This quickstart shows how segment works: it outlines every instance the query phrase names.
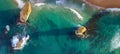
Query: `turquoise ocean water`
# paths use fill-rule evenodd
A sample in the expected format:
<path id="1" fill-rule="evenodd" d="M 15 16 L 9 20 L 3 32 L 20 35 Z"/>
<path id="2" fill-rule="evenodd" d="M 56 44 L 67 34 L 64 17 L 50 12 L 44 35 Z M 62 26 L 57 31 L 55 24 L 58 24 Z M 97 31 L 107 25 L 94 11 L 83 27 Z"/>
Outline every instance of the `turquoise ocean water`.
<path id="1" fill-rule="evenodd" d="M 120 27 L 120 13 L 118 12 L 104 11 L 106 10 L 100 11 L 98 9 L 98 12 L 95 8 L 88 6 L 90 5 L 85 5 L 84 9 L 82 9 L 82 2 L 76 4 L 76 5 L 77 6 L 72 8 L 74 9 L 80 13 L 83 17 L 83 20 L 81 20 L 72 12 L 68 9 L 67 9 L 62 6 L 60 6 L 52 4 L 47 4 L 43 6 L 39 7 L 32 5 L 32 12 L 28 20 L 29 24 L 27 27 L 27 31 L 29 35 L 30 33 L 30 39 L 23 49 L 18 51 L 13 51 L 10 47 L 10 39 L 15 32 L 19 32 L 17 31 L 21 29 L 16 28 L 15 22 L 19 15 L 20 9 L 18 8 L 16 3 L 12 0 L 0 0 L 0 6 L 1 4 L 0 11 L 0 54 L 119 54 L 120 52 L 120 48 L 118 48 L 112 51 L 110 51 L 111 47 L 111 41 L 114 36 L 115 38 L 115 34 L 118 33 L 120 33 L 119 31 Z M 83 38 L 77 38 L 74 33 L 74 31 L 77 27 L 77 25 L 83 25 L 87 27 L 88 29 L 87 34 L 88 32 L 89 37 L 85 39 Z M 7 35 L 4 34 L 4 29 L 5 25 L 10 25 L 11 29 L 10 33 Z M 71 0 L 71 2 L 75 2 L 73 1 Z M 118 35 L 116 36 L 120 36 L 120 35 Z M 118 43 L 120 42 L 119 40 Z M 115 44 L 114 46 L 116 46 Z"/>

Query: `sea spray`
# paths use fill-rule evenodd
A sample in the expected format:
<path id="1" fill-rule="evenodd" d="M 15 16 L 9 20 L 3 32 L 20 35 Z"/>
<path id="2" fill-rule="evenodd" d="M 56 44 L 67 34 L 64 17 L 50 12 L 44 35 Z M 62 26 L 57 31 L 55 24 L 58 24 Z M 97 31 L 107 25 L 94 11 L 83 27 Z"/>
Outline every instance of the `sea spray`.
<path id="1" fill-rule="evenodd" d="M 17 3 L 19 8 L 21 8 L 26 4 L 21 0 L 15 0 Z"/>

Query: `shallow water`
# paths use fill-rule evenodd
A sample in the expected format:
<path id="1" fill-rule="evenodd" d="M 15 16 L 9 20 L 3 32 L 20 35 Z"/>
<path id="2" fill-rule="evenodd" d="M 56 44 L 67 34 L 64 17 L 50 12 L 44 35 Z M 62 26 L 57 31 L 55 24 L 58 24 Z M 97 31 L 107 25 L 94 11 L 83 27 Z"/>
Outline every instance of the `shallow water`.
<path id="1" fill-rule="evenodd" d="M 97 11 L 93 8 L 88 5 L 85 5 L 84 9 L 82 11 L 82 4 L 76 4 L 79 6 L 73 8 L 77 11 L 82 15 L 83 19 L 82 21 L 72 12 L 68 9 L 67 9 L 62 6 L 58 6 L 51 4 L 53 5 L 48 4 L 44 6 L 38 7 L 34 7 L 36 6 L 32 5 L 32 12 L 28 20 L 29 24 L 27 27 L 27 31 L 30 35 L 30 39 L 23 49 L 19 51 L 15 51 L 11 50 L 10 45 L 10 39 L 15 33 L 19 31 L 20 28 L 17 28 L 15 24 L 19 14 L 20 10 L 14 1 L 10 1 L 6 0 L 4 1 L 0 1 L 0 5 L 4 5 L 0 7 L 0 54 L 9 54 L 7 53 L 16 54 L 118 54 L 120 53 L 120 49 L 119 47 L 116 49 L 112 51 L 110 51 L 111 47 L 111 42 L 112 38 L 116 36 L 116 34 L 116 33 L 120 33 L 119 31 L 120 27 L 120 16 L 119 12 L 113 12 L 103 11 L 101 12 Z M 77 27 L 77 25 L 83 25 L 87 27 L 88 28 L 88 32 L 89 37 L 85 39 L 81 38 L 77 38 L 74 33 L 74 31 Z M 10 25 L 11 29 L 8 36 L 4 34 L 4 29 L 5 25 Z M 5 2 L 8 3 L 8 4 L 5 4 Z M 120 36 L 120 35 L 117 35 L 118 36 Z M 9 4 L 9 6 L 7 5 Z M 117 46 L 116 44 L 115 46 Z"/>

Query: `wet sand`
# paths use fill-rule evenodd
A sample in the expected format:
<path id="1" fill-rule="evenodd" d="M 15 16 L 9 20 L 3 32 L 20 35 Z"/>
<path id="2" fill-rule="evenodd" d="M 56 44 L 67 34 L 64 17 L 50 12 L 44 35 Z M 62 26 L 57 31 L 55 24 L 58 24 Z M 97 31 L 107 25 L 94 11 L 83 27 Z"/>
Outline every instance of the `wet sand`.
<path id="1" fill-rule="evenodd" d="M 120 8 L 120 0 L 84 0 L 87 2 L 91 4 L 105 8 Z"/>

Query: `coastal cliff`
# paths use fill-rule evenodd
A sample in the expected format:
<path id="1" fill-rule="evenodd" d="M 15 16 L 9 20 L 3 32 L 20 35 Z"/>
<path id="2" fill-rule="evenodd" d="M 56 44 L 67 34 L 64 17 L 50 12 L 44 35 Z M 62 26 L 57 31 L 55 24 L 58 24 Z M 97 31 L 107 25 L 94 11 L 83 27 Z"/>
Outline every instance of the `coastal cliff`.
<path id="1" fill-rule="evenodd" d="M 120 0 L 84 0 L 87 2 L 91 4 L 105 8 L 120 8 Z"/>
<path id="2" fill-rule="evenodd" d="M 24 7 L 22 9 L 20 13 L 20 18 L 19 19 L 21 23 L 26 23 L 26 21 L 27 21 L 29 16 L 31 12 L 31 5 L 29 1 L 28 3 L 26 3 Z"/>

